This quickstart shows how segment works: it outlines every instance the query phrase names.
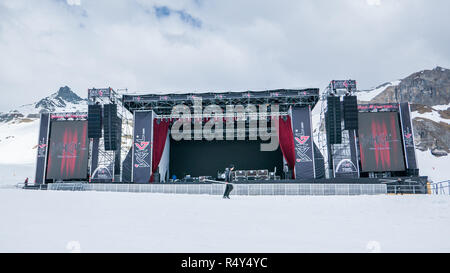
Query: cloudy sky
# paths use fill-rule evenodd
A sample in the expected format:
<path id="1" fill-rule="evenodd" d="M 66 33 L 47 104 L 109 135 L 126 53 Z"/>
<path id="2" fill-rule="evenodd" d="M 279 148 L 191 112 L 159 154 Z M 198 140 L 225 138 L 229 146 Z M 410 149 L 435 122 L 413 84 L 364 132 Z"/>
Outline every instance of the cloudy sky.
<path id="1" fill-rule="evenodd" d="M 33 102 L 57 90 L 60 86 L 67 85 L 80 95 L 85 96 L 87 88 L 98 87 L 128 88 L 131 92 L 148 92 L 242 90 L 301 87 L 324 87 L 332 79 L 356 79 L 361 90 L 389 81 L 404 77 L 413 72 L 438 66 L 450 68 L 450 1 L 444 0 L 208 0 L 0 0 L 0 110 L 6 111 L 19 105 Z"/>

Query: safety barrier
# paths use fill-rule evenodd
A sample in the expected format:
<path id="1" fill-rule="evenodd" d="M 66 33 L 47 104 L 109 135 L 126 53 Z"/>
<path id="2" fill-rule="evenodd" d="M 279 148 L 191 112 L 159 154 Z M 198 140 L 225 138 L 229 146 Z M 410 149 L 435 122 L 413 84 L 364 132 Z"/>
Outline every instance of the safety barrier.
<path id="1" fill-rule="evenodd" d="M 288 195 L 374 195 L 387 193 L 387 186 L 384 184 L 281 184 L 234 184 L 234 190 L 231 195 L 277 195 L 281 196 Z M 114 192 L 160 193 L 175 194 L 198 194 L 223 195 L 225 184 L 112 184 L 64 183 L 57 184 L 49 184 L 47 190 L 95 191 Z"/>
<path id="2" fill-rule="evenodd" d="M 429 183 L 429 194 L 438 195 L 450 195 L 450 180 L 446 180 L 448 181 L 444 181 L 433 183 Z"/>
<path id="3" fill-rule="evenodd" d="M 427 194 L 427 187 L 428 186 L 419 184 L 403 185 L 399 185 L 393 184 L 395 185 L 389 185 L 388 183 L 387 188 L 388 193 L 395 194 Z"/>

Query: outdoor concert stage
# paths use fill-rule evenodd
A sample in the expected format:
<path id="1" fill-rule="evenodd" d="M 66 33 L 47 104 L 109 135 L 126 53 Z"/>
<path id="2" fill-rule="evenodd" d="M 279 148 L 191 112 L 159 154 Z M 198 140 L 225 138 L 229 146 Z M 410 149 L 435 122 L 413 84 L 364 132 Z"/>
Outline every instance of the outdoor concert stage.
<path id="1" fill-rule="evenodd" d="M 322 97 L 322 110 L 323 130 L 319 131 L 319 140 L 314 139 L 311 112 L 320 100 L 319 89 L 285 89 L 261 91 L 206 93 L 129 95 L 118 96 L 112 88 L 88 90 L 88 101 L 89 109 L 87 113 L 42 113 L 37 156 L 35 183 L 52 189 L 71 188 L 66 185 L 79 185 L 84 190 L 192 193 L 215 193 L 223 190 L 224 169 L 233 164 L 237 168 L 231 173 L 236 194 L 260 195 L 315 194 L 374 194 L 394 192 L 402 188 L 404 193 L 426 193 L 427 177 L 420 177 L 416 162 L 413 138 L 413 131 L 408 103 L 374 104 L 358 105 L 355 95 L 356 81 L 333 81 Z M 133 120 L 130 132 L 126 132 L 126 120 Z"/>

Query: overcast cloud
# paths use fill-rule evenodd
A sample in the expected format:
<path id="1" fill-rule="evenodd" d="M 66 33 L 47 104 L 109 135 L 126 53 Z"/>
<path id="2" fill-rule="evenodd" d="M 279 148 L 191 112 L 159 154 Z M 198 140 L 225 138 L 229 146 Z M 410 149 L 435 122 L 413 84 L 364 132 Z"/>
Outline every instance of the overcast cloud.
<path id="1" fill-rule="evenodd" d="M 272 1 L 250 0 L 178 0 L 168 1 L 144 0 L 0 0 L 0 110 L 6 111 L 23 104 L 33 102 L 57 90 L 60 86 L 67 85 L 80 95 L 85 97 L 87 88 L 98 87 L 128 88 L 132 92 L 155 92 L 237 90 L 301 87 L 324 87 L 332 79 L 356 79 L 361 90 L 389 81 L 404 77 L 413 72 L 438 66 L 450 68 L 450 0 L 282 0 Z"/>

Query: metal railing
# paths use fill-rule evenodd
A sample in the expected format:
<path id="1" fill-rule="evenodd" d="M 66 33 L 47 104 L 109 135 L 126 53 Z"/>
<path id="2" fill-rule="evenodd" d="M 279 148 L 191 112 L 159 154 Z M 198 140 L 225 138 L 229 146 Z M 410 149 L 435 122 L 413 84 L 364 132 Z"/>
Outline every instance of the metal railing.
<path id="1" fill-rule="evenodd" d="M 429 193 L 435 195 L 450 195 L 450 180 L 445 180 L 447 181 L 443 181 L 429 184 Z"/>
<path id="2" fill-rule="evenodd" d="M 234 190 L 231 195 L 245 195 L 249 196 L 264 195 L 275 195 L 279 196 L 296 195 L 374 195 L 387 193 L 387 186 L 384 184 L 234 184 Z M 148 193 L 185 194 L 197 194 L 222 195 L 224 191 L 225 185 L 221 184 L 118 184 L 110 183 L 112 184 L 64 183 L 48 184 L 48 190 L 100 191 L 111 192 L 125 192 Z"/>
<path id="3" fill-rule="evenodd" d="M 408 184 L 404 185 L 389 185 L 388 183 L 387 188 L 388 193 L 399 194 L 427 194 L 427 190 L 426 185 L 417 184 L 413 184 L 409 185 Z"/>
<path id="4" fill-rule="evenodd" d="M 84 191 L 86 190 L 86 186 L 89 185 L 88 183 L 84 182 L 66 182 L 64 183 L 52 183 L 47 185 L 47 190 L 66 191 Z"/>

